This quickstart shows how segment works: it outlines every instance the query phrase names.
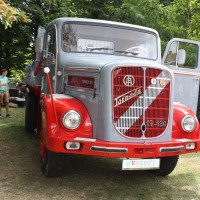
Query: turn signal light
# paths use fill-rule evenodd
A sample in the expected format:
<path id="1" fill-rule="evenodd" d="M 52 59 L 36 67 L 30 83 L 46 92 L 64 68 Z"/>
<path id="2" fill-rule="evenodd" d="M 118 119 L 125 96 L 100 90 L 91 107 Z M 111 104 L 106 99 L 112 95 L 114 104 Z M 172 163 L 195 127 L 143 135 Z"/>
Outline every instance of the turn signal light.
<path id="1" fill-rule="evenodd" d="M 192 143 L 190 143 L 186 144 L 186 150 L 194 150 L 196 145 L 195 144 L 193 141 Z"/>
<path id="2" fill-rule="evenodd" d="M 67 150 L 79 150 L 80 148 L 80 143 L 78 142 L 67 142 L 65 147 L 66 147 Z"/>

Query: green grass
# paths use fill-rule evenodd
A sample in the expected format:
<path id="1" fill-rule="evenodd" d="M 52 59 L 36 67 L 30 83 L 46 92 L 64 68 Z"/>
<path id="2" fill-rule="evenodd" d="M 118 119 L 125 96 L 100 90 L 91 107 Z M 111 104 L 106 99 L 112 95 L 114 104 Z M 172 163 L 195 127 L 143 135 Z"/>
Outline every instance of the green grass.
<path id="1" fill-rule="evenodd" d="M 180 157 L 178 164 L 174 172 L 167 177 L 156 177 L 145 171 L 121 171 L 121 160 L 104 158 L 70 155 L 66 155 L 65 164 L 65 173 L 62 177 L 56 178 L 48 178 L 44 177 L 40 170 L 39 141 L 35 136 L 31 136 L 24 131 L 24 108 L 14 108 L 10 110 L 14 118 L 8 119 L 6 118 L 0 119 L 0 199 L 3 200 L 31 200 L 35 199 L 70 200 L 86 199 L 90 200 L 97 199 L 101 200 L 105 199 L 122 200 L 199 200 L 200 198 L 200 157 L 199 153 L 186 155 Z"/>

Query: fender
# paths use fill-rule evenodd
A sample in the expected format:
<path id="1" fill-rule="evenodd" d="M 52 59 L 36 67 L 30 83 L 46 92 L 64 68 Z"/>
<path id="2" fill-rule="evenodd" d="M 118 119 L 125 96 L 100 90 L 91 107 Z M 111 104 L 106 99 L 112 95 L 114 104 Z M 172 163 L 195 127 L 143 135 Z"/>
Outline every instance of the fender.
<path id="1" fill-rule="evenodd" d="M 51 145 L 55 145 L 49 143 L 50 139 L 51 138 L 57 139 L 61 138 L 66 140 L 67 141 L 73 140 L 75 137 L 92 138 L 93 134 L 92 127 L 92 123 L 88 112 L 82 102 L 70 96 L 65 95 L 61 94 L 53 94 L 53 99 L 55 107 L 56 117 L 57 117 L 58 125 L 57 123 L 54 114 L 52 106 L 52 101 L 48 94 L 41 97 L 41 132 L 40 137 L 43 144 L 47 149 L 51 150 Z M 74 110 L 76 111 L 80 114 L 81 118 L 81 122 L 80 126 L 76 129 L 74 130 L 70 130 L 63 126 L 62 119 L 66 112 L 70 111 L 68 110 Z"/>
<path id="2" fill-rule="evenodd" d="M 172 138 L 177 139 L 185 138 L 186 139 L 191 139 L 191 140 L 200 138 L 200 136 L 199 123 L 197 118 L 194 112 L 184 105 L 183 105 L 179 103 L 174 103 L 173 123 L 172 130 Z M 194 117 L 195 118 L 197 123 L 196 127 L 193 131 L 189 133 L 184 131 L 181 126 L 181 121 L 186 115 L 190 115 Z"/>

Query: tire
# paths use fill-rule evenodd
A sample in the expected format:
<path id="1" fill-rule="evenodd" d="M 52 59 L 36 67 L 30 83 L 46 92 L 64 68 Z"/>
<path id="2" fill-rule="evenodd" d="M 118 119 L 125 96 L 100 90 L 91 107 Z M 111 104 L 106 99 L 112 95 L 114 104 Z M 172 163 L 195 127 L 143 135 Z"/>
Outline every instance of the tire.
<path id="1" fill-rule="evenodd" d="M 35 130 L 37 126 L 37 118 L 38 102 L 37 97 L 33 96 L 28 96 L 26 101 L 25 118 L 25 128 L 26 132 L 31 133 L 35 133 Z"/>
<path id="2" fill-rule="evenodd" d="M 47 177 L 52 177 L 50 178 L 57 177 L 58 177 L 62 175 L 64 170 L 64 159 L 63 154 L 50 151 L 46 149 L 45 150 L 44 157 L 41 157 L 41 169 L 43 174 Z"/>
<path id="3" fill-rule="evenodd" d="M 175 168 L 177 164 L 179 157 L 180 156 L 172 156 L 168 157 L 163 157 L 159 159 L 161 159 L 160 162 L 160 169 L 158 170 L 152 170 L 151 173 L 158 176 L 166 176 L 170 174 Z"/>

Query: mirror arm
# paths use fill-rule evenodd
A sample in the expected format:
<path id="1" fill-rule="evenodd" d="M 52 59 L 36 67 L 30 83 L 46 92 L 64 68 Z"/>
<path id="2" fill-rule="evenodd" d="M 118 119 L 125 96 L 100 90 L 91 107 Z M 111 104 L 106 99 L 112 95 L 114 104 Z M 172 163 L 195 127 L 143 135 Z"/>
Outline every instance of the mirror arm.
<path id="1" fill-rule="evenodd" d="M 54 53 L 50 52 L 46 51 L 48 50 L 43 50 L 44 53 L 43 54 L 45 59 L 51 58 L 53 63 L 55 63 L 55 58 Z"/>

